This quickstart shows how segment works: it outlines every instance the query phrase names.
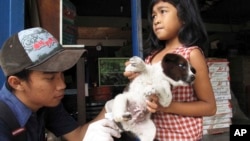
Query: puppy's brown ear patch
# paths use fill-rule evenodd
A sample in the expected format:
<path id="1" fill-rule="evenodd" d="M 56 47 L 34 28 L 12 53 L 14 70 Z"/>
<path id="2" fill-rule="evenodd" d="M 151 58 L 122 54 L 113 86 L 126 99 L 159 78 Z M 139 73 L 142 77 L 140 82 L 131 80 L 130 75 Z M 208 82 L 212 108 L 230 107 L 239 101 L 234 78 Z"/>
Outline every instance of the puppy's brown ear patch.
<path id="1" fill-rule="evenodd" d="M 170 53 L 168 54 L 167 54 L 163 57 L 162 62 L 163 73 L 172 79 L 176 81 L 183 80 L 185 80 L 188 74 L 188 61 L 182 56 L 178 54 Z"/>
<path id="2" fill-rule="evenodd" d="M 177 61 L 181 58 L 186 59 L 184 57 L 178 54 L 170 53 L 169 53 L 164 56 L 162 61 L 166 62 L 170 61 L 171 62 L 179 62 Z"/>

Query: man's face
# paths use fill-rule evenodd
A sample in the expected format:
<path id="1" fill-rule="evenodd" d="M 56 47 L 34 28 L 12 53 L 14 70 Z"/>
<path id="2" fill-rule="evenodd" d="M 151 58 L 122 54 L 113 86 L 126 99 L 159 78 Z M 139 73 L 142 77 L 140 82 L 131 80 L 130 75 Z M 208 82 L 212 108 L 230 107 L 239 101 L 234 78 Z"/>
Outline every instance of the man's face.
<path id="1" fill-rule="evenodd" d="M 64 97 L 64 91 L 66 87 L 64 80 L 64 76 L 62 72 L 54 72 L 50 73 L 46 72 L 34 71 L 31 73 L 28 81 L 23 81 L 23 90 L 21 95 L 20 96 L 25 100 L 22 100 L 25 104 L 27 106 L 33 110 L 37 110 L 42 107 L 44 106 L 49 107 L 53 107 L 58 105 L 63 97 Z"/>

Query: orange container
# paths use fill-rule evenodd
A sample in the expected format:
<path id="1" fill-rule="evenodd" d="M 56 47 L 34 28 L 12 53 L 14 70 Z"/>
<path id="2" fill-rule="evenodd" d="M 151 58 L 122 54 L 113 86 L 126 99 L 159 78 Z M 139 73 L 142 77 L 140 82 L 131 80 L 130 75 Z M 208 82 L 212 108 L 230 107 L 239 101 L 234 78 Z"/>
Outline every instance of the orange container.
<path id="1" fill-rule="evenodd" d="M 112 87 L 110 86 L 102 86 L 98 87 L 95 87 L 90 89 L 90 96 L 91 100 L 96 101 L 106 101 L 112 98 Z"/>

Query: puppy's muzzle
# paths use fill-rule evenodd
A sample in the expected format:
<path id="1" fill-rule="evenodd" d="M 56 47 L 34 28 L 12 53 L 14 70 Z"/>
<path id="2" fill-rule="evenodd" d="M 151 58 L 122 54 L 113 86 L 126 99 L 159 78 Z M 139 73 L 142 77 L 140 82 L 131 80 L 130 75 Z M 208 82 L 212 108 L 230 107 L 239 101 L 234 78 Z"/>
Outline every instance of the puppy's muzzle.
<path id="1" fill-rule="evenodd" d="M 192 75 L 191 73 L 187 82 L 190 83 L 192 83 L 195 79 L 196 70 L 192 67 L 191 68 Z"/>
<path id="2" fill-rule="evenodd" d="M 191 75 L 190 78 L 190 80 L 192 83 L 195 79 L 195 75 Z"/>

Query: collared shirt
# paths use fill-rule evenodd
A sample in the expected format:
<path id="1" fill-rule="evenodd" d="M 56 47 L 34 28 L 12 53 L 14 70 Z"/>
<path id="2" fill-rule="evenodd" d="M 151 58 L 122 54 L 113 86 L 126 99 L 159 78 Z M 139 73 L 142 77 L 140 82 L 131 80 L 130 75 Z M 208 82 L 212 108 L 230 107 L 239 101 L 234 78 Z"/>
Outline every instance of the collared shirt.
<path id="1" fill-rule="evenodd" d="M 5 87 L 5 83 L 0 91 L 0 100 L 4 101 L 10 108 L 13 112 L 18 121 L 22 128 L 23 127 L 24 127 L 32 113 L 32 111 L 27 107 L 13 94 Z"/>
<path id="2" fill-rule="evenodd" d="M 5 83 L 0 91 L 0 100 L 4 101 L 9 107 L 13 112 L 15 116 L 21 127 L 27 128 L 26 129 L 26 134 L 28 139 L 26 140 L 31 141 L 44 141 L 45 139 L 45 128 L 49 130 L 55 134 L 57 136 L 61 136 L 77 128 L 78 126 L 77 122 L 67 113 L 62 104 L 59 104 L 58 106 L 51 108 L 45 108 L 45 107 L 40 109 L 36 112 L 35 113 L 33 112 L 27 107 L 12 93 L 6 88 Z M 8 128 L 0 119 L 0 141 L 10 141 L 10 137 L 5 133 L 10 132 Z M 3 114 L 5 113 L 0 113 Z"/>

